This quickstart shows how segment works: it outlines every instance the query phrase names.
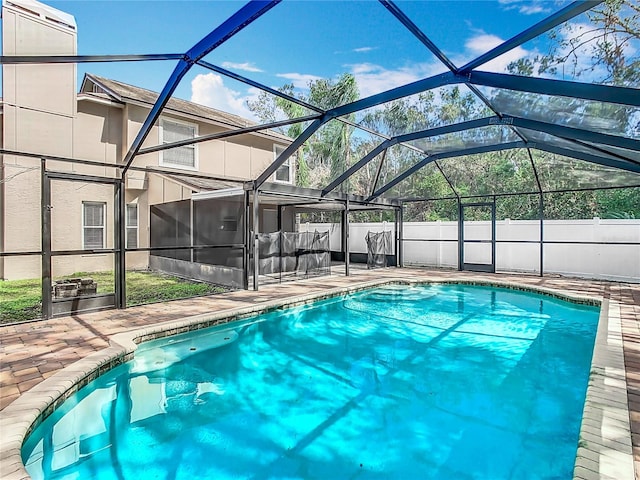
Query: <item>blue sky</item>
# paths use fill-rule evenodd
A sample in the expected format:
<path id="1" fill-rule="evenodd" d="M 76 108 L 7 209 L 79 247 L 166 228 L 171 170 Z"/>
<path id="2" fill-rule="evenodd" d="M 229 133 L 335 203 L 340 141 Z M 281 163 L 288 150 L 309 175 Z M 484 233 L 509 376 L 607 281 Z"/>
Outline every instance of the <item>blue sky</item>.
<path id="1" fill-rule="evenodd" d="M 334 78 L 344 72 L 355 74 L 363 97 L 444 71 L 444 67 L 377 1 L 335 1 L 285 0 L 209 55 L 206 60 L 273 87 L 290 82 L 303 90 L 310 79 L 323 77 Z M 245 3 L 237 1 L 129 1 L 60 0 L 44 2 L 73 15 L 78 25 L 78 54 L 182 53 L 226 19 Z M 397 1 L 400 8 L 457 64 L 461 65 L 544 18 L 570 2 L 550 0 L 444 1 Z M 175 95 L 249 117 L 245 99 L 257 96 L 256 90 L 196 66 L 182 81 Z M 163 62 L 92 64 L 78 65 L 79 77 L 86 71 L 158 91 L 162 88 L 175 63 Z M 543 39 L 525 45 L 495 61 L 484 69 L 502 72 L 509 61 L 545 50 Z"/>

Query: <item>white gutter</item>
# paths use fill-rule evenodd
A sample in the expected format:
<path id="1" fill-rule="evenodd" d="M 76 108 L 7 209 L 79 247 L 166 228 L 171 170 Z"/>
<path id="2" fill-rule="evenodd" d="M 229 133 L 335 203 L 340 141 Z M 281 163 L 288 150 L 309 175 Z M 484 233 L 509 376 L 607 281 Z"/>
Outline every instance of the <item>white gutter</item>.
<path id="1" fill-rule="evenodd" d="M 233 197 L 243 195 L 245 191 L 243 187 L 234 187 L 230 188 L 208 191 L 197 193 L 192 194 L 192 201 L 198 201 L 219 198 Z"/>

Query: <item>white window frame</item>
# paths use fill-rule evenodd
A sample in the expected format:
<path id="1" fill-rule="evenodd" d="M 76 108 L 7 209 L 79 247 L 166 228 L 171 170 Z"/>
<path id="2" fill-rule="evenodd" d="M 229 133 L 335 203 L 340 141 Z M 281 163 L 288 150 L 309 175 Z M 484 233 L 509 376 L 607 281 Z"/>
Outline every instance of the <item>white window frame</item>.
<path id="1" fill-rule="evenodd" d="M 164 161 L 164 150 L 159 151 L 159 165 L 165 167 L 193 171 L 199 171 L 198 145 L 194 143 L 183 148 L 193 148 L 194 154 L 194 165 L 192 166 L 180 165 Z M 198 128 L 198 124 L 172 118 L 162 117 L 159 122 L 159 144 L 164 144 L 164 126 L 166 123 L 170 123 L 192 127 L 194 130 L 194 138 L 199 137 Z"/>
<path id="2" fill-rule="evenodd" d="M 282 165 L 277 168 L 272 177 L 272 180 L 277 183 L 287 184 L 292 185 L 294 182 L 294 173 L 293 164 L 294 155 L 290 155 L 285 161 Z M 289 172 L 289 181 L 277 179 L 277 171 L 283 168 L 288 168 Z M 278 157 L 278 156 L 288 147 L 274 143 L 273 147 L 274 157 L 274 162 Z"/>
<path id="3" fill-rule="evenodd" d="M 125 211 L 126 215 L 125 216 L 126 234 L 125 239 L 125 245 L 127 249 L 129 246 L 130 230 L 135 229 L 135 248 L 139 248 L 139 207 L 138 203 L 127 203 Z M 136 217 L 136 225 L 129 225 L 129 207 L 135 207 Z"/>
<path id="4" fill-rule="evenodd" d="M 82 245 L 82 249 L 85 250 L 103 249 L 106 248 L 106 238 L 107 232 L 106 225 L 107 221 L 106 216 L 106 210 L 107 204 L 106 202 L 92 201 L 83 201 L 82 204 L 81 218 L 82 228 L 81 233 Z M 85 207 L 88 205 L 98 205 L 102 207 L 102 214 L 103 218 L 101 226 L 85 225 Z M 87 228 L 98 229 L 102 229 L 102 247 L 87 247 L 85 241 L 85 231 Z"/>

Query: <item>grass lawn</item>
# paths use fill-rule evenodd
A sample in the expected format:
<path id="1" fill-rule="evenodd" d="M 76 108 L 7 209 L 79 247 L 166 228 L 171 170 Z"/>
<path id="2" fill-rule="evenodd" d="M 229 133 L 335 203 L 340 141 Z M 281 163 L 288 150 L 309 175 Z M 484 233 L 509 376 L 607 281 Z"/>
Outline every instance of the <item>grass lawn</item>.
<path id="1" fill-rule="evenodd" d="M 224 292 L 227 288 L 220 286 L 190 281 L 167 275 L 146 271 L 128 271 L 126 275 L 127 291 L 127 305 L 130 306 Z M 0 281 L 0 323 L 4 323 L 31 320 L 41 316 L 41 279 L 36 279 Z M 112 293 L 114 289 L 114 272 L 79 272 L 61 278 L 84 278 L 91 277 L 98 285 L 97 293 Z"/>

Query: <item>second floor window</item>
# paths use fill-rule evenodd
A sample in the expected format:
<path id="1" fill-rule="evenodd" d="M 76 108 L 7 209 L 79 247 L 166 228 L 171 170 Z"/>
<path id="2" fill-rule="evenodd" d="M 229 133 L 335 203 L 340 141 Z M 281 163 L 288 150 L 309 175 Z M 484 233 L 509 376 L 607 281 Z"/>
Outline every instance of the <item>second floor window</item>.
<path id="1" fill-rule="evenodd" d="M 166 150 L 160 152 L 160 165 L 165 166 L 178 168 L 197 169 L 197 148 L 195 144 L 182 146 Z M 160 124 L 160 142 L 163 144 L 171 143 L 182 140 L 192 139 L 197 136 L 197 126 L 193 124 L 189 124 L 165 119 L 161 119 Z"/>
<path id="2" fill-rule="evenodd" d="M 285 160 L 285 161 L 276 171 L 274 175 L 274 180 L 278 182 L 293 184 L 292 165 L 293 157 L 291 156 Z M 274 160 L 278 158 L 284 151 L 286 147 L 278 145 L 274 145 Z"/>

